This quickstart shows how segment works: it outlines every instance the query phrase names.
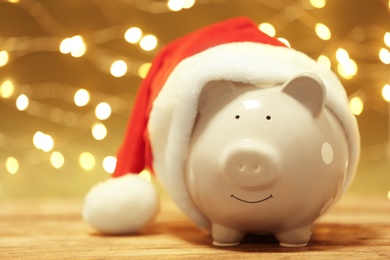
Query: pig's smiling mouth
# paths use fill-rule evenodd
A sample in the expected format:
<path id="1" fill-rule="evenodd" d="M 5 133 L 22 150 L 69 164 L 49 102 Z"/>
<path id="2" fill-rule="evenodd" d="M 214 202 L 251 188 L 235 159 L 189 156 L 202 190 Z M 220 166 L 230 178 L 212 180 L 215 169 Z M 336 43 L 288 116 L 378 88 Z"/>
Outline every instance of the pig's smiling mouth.
<path id="1" fill-rule="evenodd" d="M 249 203 L 259 203 L 267 200 L 273 198 L 273 195 L 271 194 L 266 198 L 256 201 L 249 201 L 241 199 L 237 197 L 232 194 L 231 194 L 230 198 L 231 197 L 242 202 Z"/>

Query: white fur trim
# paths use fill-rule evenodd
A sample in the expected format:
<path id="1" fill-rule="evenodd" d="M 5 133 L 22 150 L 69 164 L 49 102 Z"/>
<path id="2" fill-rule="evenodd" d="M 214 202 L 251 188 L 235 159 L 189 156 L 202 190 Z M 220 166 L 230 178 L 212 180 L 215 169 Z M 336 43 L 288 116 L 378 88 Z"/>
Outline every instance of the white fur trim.
<path id="1" fill-rule="evenodd" d="M 197 208 L 191 199 L 185 182 L 184 169 L 185 160 L 195 118 L 197 113 L 198 97 L 206 83 L 213 80 L 229 80 L 260 85 L 269 84 L 282 84 L 298 74 L 308 72 L 314 73 L 322 79 L 327 90 L 326 106 L 338 117 L 345 131 L 349 145 L 349 163 L 344 190 L 348 187 L 354 176 L 359 155 L 360 139 L 356 120 L 349 110 L 347 95 L 342 85 L 334 74 L 304 54 L 293 49 L 249 42 L 239 42 L 220 45 L 206 50 L 180 62 L 171 73 L 158 96 L 154 102 L 148 126 L 154 161 L 153 166 L 157 176 L 165 187 L 172 198 L 183 211 L 197 224 L 202 227 L 209 227 L 209 221 Z"/>
<path id="2" fill-rule="evenodd" d="M 121 177 L 112 178 L 100 183 L 96 185 L 90 190 L 85 199 L 82 213 L 83 219 L 100 232 L 108 234 L 120 234 L 133 233 L 138 231 L 153 221 L 158 211 L 158 193 L 152 183 L 134 174 L 127 174 Z"/>

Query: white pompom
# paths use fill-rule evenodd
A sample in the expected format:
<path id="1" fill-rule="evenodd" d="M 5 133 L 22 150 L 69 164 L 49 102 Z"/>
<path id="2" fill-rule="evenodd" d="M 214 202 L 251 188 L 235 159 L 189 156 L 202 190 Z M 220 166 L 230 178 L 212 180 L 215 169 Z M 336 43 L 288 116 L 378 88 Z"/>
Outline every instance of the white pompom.
<path id="1" fill-rule="evenodd" d="M 90 190 L 85 199 L 82 215 L 86 222 L 99 231 L 106 234 L 126 234 L 136 232 L 152 222 L 157 214 L 159 206 L 158 194 L 154 185 L 150 182 L 134 174 L 127 174 L 121 177 L 112 178 L 98 184 Z"/>

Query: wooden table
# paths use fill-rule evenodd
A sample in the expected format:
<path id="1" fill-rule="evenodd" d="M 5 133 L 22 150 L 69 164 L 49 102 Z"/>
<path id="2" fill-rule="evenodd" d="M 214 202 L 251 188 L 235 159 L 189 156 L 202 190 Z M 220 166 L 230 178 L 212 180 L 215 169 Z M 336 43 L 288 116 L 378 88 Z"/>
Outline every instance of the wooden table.
<path id="1" fill-rule="evenodd" d="M 100 235 L 83 222 L 80 216 L 80 209 L 82 205 L 82 200 L 71 200 L 67 199 L 28 201 L 0 201 L 0 259 L 183 259 L 267 259 L 272 258 L 297 259 L 314 258 L 323 259 L 347 257 L 355 259 L 390 259 L 390 201 L 385 197 L 369 197 L 347 195 L 337 205 L 334 209 L 317 222 L 311 241 L 308 246 L 300 248 L 288 248 L 280 247 L 272 236 L 259 236 L 251 235 L 246 238 L 241 245 L 233 247 L 218 247 L 211 245 L 211 238 L 197 229 L 174 205 L 169 199 L 163 197 L 161 212 L 152 226 L 140 233 L 130 236 L 106 236 Z"/>

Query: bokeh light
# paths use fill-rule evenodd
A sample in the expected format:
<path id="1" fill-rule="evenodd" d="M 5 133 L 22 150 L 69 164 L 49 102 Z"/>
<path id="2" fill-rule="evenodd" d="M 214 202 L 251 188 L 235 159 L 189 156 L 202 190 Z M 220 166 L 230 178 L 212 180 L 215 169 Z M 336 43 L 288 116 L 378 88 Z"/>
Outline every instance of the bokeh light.
<path id="1" fill-rule="evenodd" d="M 151 66 L 151 63 L 143 63 L 138 69 L 138 74 L 140 77 L 144 79 L 148 73 Z"/>
<path id="2" fill-rule="evenodd" d="M 62 154 L 62 153 L 56 151 L 52 153 L 50 157 L 50 161 L 53 167 L 57 169 L 60 169 L 64 164 L 65 160 L 63 155 Z"/>
<path id="3" fill-rule="evenodd" d="M 148 181 L 151 181 L 152 177 L 151 173 L 147 170 L 146 169 L 142 171 L 138 174 L 139 176 L 140 177 Z"/>
<path id="4" fill-rule="evenodd" d="M 326 0 L 310 0 L 310 3 L 313 7 L 317 8 L 321 9 L 319 8 L 324 8 L 326 4 Z"/>
<path id="5" fill-rule="evenodd" d="M 19 168 L 19 163 L 17 159 L 13 157 L 8 157 L 5 162 L 5 166 L 7 171 L 11 174 L 14 174 L 18 172 Z"/>
<path id="6" fill-rule="evenodd" d="M 279 37 L 280 38 L 276 38 L 281 42 L 284 43 L 286 46 L 291 47 L 291 45 L 289 41 L 287 39 Z"/>
<path id="7" fill-rule="evenodd" d="M 16 105 L 17 109 L 21 111 L 26 110 L 29 104 L 29 100 L 27 96 L 25 94 L 21 94 L 21 96 L 20 94 L 16 100 Z"/>
<path id="8" fill-rule="evenodd" d="M 385 101 L 390 102 L 390 85 L 388 84 L 386 84 L 382 89 L 382 95 L 385 100 Z"/>
<path id="9" fill-rule="evenodd" d="M 272 37 L 274 37 L 276 33 L 276 31 L 273 25 L 269 23 L 264 23 L 260 24 L 258 28 L 263 32 Z"/>
<path id="10" fill-rule="evenodd" d="M 116 60 L 118 61 L 113 62 L 110 69 L 111 74 L 115 77 L 121 77 L 125 75 L 127 71 L 127 65 L 125 61 L 121 60 Z"/>
<path id="11" fill-rule="evenodd" d="M 109 118 L 111 114 L 112 110 L 110 105 L 109 104 L 105 102 L 102 102 L 97 105 L 95 110 L 95 114 L 97 118 L 97 119 L 101 120 L 105 120 Z"/>
<path id="12" fill-rule="evenodd" d="M 349 107 L 352 113 L 358 116 L 359 115 L 363 112 L 364 107 L 364 103 L 362 99 L 360 97 L 356 96 L 352 98 L 351 99 L 349 103 Z"/>
<path id="13" fill-rule="evenodd" d="M 385 48 L 381 48 L 379 52 L 379 59 L 385 64 L 390 64 L 390 51 Z"/>
<path id="14" fill-rule="evenodd" d="M 326 25 L 321 23 L 317 23 L 315 26 L 315 31 L 318 37 L 323 40 L 330 40 L 331 38 L 331 32 L 330 30 Z"/>
<path id="15" fill-rule="evenodd" d="M 48 134 L 46 134 L 42 133 L 44 132 L 38 131 L 34 134 L 33 139 L 33 143 L 36 148 L 45 152 L 48 152 L 52 150 L 54 146 L 54 141 L 52 137 Z"/>
<path id="16" fill-rule="evenodd" d="M 103 140 L 107 135 L 107 129 L 104 124 L 100 123 L 95 123 L 92 127 L 92 133 L 93 137 L 97 140 Z"/>
<path id="17" fill-rule="evenodd" d="M 151 51 L 155 49 L 158 43 L 158 42 L 157 38 L 153 35 L 149 34 L 150 35 L 146 35 L 143 37 L 142 38 L 140 42 L 140 47 L 145 51 Z"/>
<path id="18" fill-rule="evenodd" d="M 113 156 L 108 156 L 103 159 L 103 168 L 107 173 L 112 174 L 115 170 L 116 165 L 117 161 L 117 159 Z"/>
<path id="19" fill-rule="evenodd" d="M 88 91 L 84 89 L 80 89 L 75 93 L 74 97 L 74 101 L 76 105 L 77 106 L 82 107 L 88 104 L 89 100 L 90 100 L 90 96 Z"/>
<path id="20" fill-rule="evenodd" d="M 326 68 L 330 69 L 331 67 L 331 62 L 329 58 L 325 55 L 321 55 L 317 58 L 317 62 Z"/>
<path id="21" fill-rule="evenodd" d="M 4 51 L 0 51 L 0 67 L 1 67 L 7 64 L 8 60 L 9 60 L 9 56 L 7 51 L 3 50 Z"/>
<path id="22" fill-rule="evenodd" d="M 0 87 L 0 94 L 2 98 L 9 98 L 13 95 L 14 91 L 14 87 L 13 83 L 9 80 L 5 80 Z"/>
<path id="23" fill-rule="evenodd" d="M 87 171 L 91 171 L 95 166 L 95 158 L 92 153 L 87 152 L 83 152 L 80 156 L 79 159 L 79 163 L 82 169 L 86 170 Z"/>
<path id="24" fill-rule="evenodd" d="M 142 30 L 140 28 L 136 27 L 130 27 L 125 33 L 124 37 L 126 41 L 133 44 L 138 42 L 141 39 L 142 35 Z"/>
<path id="25" fill-rule="evenodd" d="M 86 51 L 86 46 L 84 40 L 80 35 L 77 35 L 70 38 L 65 38 L 60 44 L 60 52 L 64 54 L 69 54 L 69 53 L 74 57 L 80 57 L 84 55 Z"/>

